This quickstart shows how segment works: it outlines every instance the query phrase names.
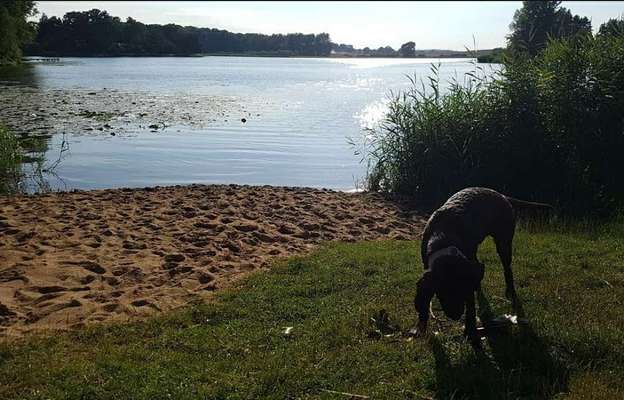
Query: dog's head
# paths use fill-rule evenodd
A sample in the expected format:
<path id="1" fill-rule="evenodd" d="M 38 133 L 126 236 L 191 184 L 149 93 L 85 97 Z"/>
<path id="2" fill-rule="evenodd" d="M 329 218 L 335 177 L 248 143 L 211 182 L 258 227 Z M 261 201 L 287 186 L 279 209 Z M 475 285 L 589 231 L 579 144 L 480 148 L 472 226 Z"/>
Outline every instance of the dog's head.
<path id="1" fill-rule="evenodd" d="M 459 320 L 464 313 L 465 303 L 469 297 L 479 286 L 484 274 L 484 264 L 472 262 L 461 256 L 447 256 L 437 259 L 432 269 L 427 270 L 419 282 L 419 292 L 434 294 L 438 297 L 443 310 L 448 317 L 454 320 Z"/>

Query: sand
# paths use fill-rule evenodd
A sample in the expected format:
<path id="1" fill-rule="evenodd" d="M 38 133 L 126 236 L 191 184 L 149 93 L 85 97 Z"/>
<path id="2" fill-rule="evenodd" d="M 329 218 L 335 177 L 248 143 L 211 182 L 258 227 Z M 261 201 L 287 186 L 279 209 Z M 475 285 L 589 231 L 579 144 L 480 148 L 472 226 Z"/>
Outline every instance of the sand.
<path id="1" fill-rule="evenodd" d="M 372 240 L 391 238 L 409 240 L 419 238 L 425 220 L 417 214 L 406 211 L 374 194 L 348 193 L 319 189 L 225 185 L 191 185 L 185 186 L 83 191 L 0 198 L 0 336 L 22 336 L 32 332 L 45 333 L 97 323 L 142 318 L 195 302 L 212 300 L 216 292 L 249 273 L 268 268 L 279 258 L 308 252 L 323 242 Z"/>

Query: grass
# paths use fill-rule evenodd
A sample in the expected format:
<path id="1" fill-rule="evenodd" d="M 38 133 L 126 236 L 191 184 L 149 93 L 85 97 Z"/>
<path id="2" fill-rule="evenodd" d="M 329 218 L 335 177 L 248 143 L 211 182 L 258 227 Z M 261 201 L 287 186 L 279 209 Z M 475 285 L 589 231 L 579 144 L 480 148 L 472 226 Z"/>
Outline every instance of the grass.
<path id="1" fill-rule="evenodd" d="M 64 152 L 68 149 L 63 136 L 59 158 L 48 163 L 45 156 L 48 149 L 49 135 L 22 135 L 20 138 L 0 123 L 0 195 L 12 195 L 24 193 L 30 190 L 41 192 L 46 192 L 51 190 L 46 176 L 55 175 L 55 170 L 62 158 Z"/>
<path id="2" fill-rule="evenodd" d="M 416 282 L 422 270 L 418 255 L 418 243 L 393 241 L 327 245 L 312 255 L 281 262 L 269 272 L 254 274 L 234 288 L 223 292 L 216 303 L 199 305 L 142 322 L 86 328 L 57 336 L 0 343 L 0 398 L 11 399 L 349 399 L 342 392 L 368 396 L 372 399 L 601 399 L 611 399 L 624 397 L 624 263 L 623 259 L 624 225 L 615 225 L 590 231 L 531 226 L 518 231 L 515 243 L 514 266 L 517 286 L 530 326 L 486 342 L 484 355 L 477 354 L 461 337 L 462 325 L 441 319 L 431 325 L 438 334 L 426 339 L 407 339 L 400 334 L 416 321 L 412 303 Z M 486 240 L 479 255 L 487 266 L 481 310 L 491 309 L 497 314 L 511 311 L 502 295 L 504 290 L 502 272 L 491 240 Z M 381 322 L 388 329 L 382 337 L 375 332 Z M 382 321 L 372 324 L 371 317 Z"/>
<path id="3" fill-rule="evenodd" d="M 19 141 L 16 136 L 12 134 L 9 130 L 0 123 L 0 194 L 15 193 L 18 189 L 19 183 L 22 173 L 21 169 L 22 155 L 22 150 Z"/>
<path id="4" fill-rule="evenodd" d="M 78 114 L 86 118 L 91 118 L 98 122 L 108 122 L 116 115 L 111 112 L 99 111 L 101 112 L 95 111 L 93 111 L 85 110 Z"/>

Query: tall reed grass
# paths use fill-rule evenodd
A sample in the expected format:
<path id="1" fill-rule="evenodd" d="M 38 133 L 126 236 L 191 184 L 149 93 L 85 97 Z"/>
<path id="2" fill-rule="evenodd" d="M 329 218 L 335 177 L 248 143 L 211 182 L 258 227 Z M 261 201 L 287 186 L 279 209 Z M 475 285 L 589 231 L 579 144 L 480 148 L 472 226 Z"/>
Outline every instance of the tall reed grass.
<path id="1" fill-rule="evenodd" d="M 440 205 L 450 194 L 469 186 L 487 186 L 518 198 L 550 202 L 569 215 L 609 215 L 620 207 L 624 199 L 622 175 L 624 167 L 624 37 L 586 37 L 551 41 L 543 52 L 535 58 L 515 56 L 506 57 L 504 67 L 500 72 L 487 76 L 477 64 L 461 83 L 454 80 L 446 92 L 441 92 L 438 66 L 433 66 L 430 76 L 425 81 L 412 79 L 410 88 L 394 96 L 389 103 L 389 109 L 382 123 L 369 131 L 365 152 L 369 165 L 367 183 L 370 190 L 381 191 L 394 196 L 409 197 L 425 207 Z"/>
<path id="2" fill-rule="evenodd" d="M 19 184 L 22 172 L 21 170 L 22 154 L 21 148 L 18 140 L 7 128 L 0 124 L 0 194 L 9 194 L 16 193 L 19 188 Z"/>

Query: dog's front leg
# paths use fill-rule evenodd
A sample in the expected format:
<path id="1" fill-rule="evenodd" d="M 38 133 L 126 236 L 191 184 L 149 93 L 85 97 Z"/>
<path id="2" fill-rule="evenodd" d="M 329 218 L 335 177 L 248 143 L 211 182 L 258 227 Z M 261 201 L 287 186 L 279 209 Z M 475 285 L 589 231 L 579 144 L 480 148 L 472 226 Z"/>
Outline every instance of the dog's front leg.
<path id="1" fill-rule="evenodd" d="M 414 304 L 418 317 L 418 323 L 415 329 L 410 330 L 410 334 L 421 336 L 426 334 L 428 321 L 430 316 L 430 305 L 434 294 L 433 290 L 431 277 L 429 273 L 425 273 L 419 281 L 417 285 L 417 292 L 414 300 Z"/>
<path id="2" fill-rule="evenodd" d="M 476 312 L 474 292 L 472 292 L 466 301 L 466 307 L 465 326 L 464 335 L 471 341 L 473 345 L 480 345 L 480 339 L 477 331 L 476 320 Z"/>
<path id="3" fill-rule="evenodd" d="M 429 305 L 425 306 L 424 307 L 422 303 L 424 302 L 422 298 L 419 298 L 418 293 L 414 300 L 414 304 L 417 312 L 418 317 L 418 321 L 417 326 L 409 331 L 409 334 L 413 336 L 424 336 L 427 332 L 427 327 L 430 314 L 430 299 L 429 301 Z"/>

